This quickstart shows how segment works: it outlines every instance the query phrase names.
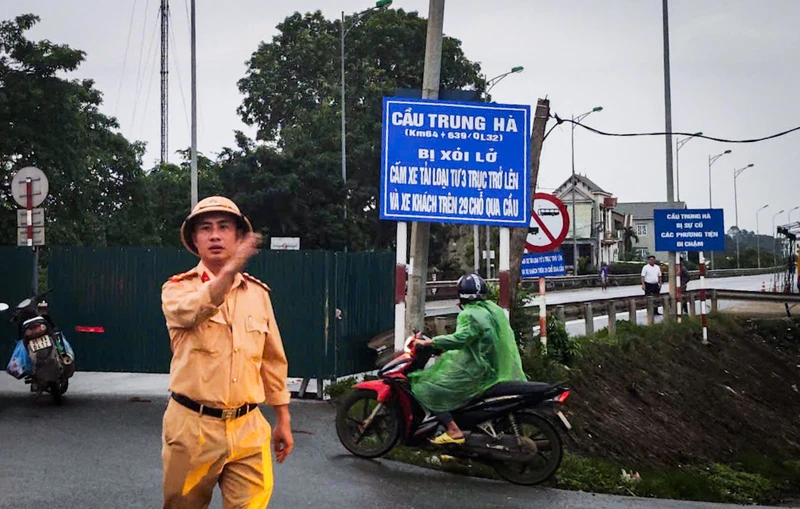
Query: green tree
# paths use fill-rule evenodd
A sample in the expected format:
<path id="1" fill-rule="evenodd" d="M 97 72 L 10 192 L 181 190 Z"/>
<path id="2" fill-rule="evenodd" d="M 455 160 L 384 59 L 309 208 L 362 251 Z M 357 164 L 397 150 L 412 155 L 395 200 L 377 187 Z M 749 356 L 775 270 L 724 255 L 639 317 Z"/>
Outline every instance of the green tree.
<path id="1" fill-rule="evenodd" d="M 633 227 L 628 226 L 623 229 L 623 245 L 624 251 L 623 256 L 626 261 L 630 261 L 633 260 L 633 242 L 638 243 L 639 239 Z"/>
<path id="2" fill-rule="evenodd" d="M 244 97 L 239 112 L 245 122 L 258 128 L 257 139 L 278 148 L 286 156 L 313 166 L 317 174 L 340 179 L 340 21 L 327 19 L 319 11 L 305 14 L 295 13 L 277 26 L 278 34 L 268 43 L 262 43 L 249 61 L 247 73 L 238 83 Z M 343 204 L 348 195 L 348 244 L 355 249 L 383 248 L 392 244 L 395 236 L 393 223 L 378 221 L 382 97 L 394 95 L 396 88 L 421 88 L 427 22 L 416 13 L 399 10 L 386 10 L 372 13 L 346 36 L 347 188 L 342 187 L 330 198 L 332 202 Z M 441 89 L 475 89 L 480 95 L 485 87 L 479 65 L 466 59 L 459 40 L 444 37 L 441 82 Z M 432 260 L 436 259 L 438 253 L 432 253 Z"/>
<path id="3" fill-rule="evenodd" d="M 50 183 L 49 196 L 42 206 L 46 209 L 48 244 L 71 244 L 104 245 L 118 243 L 144 243 L 152 239 L 147 216 L 135 213 L 134 204 L 145 196 L 141 163 L 143 144 L 130 142 L 118 133 L 116 120 L 99 112 L 102 97 L 92 80 L 71 80 L 60 77 L 77 69 L 86 56 L 84 52 L 45 40 L 32 42 L 24 35 L 40 20 L 36 15 L 27 14 L 0 23 L 0 119 L 0 203 L 1 244 L 16 244 L 16 221 L 10 183 L 13 172 L 25 166 L 36 166 L 44 171 Z"/>
<path id="4" fill-rule="evenodd" d="M 255 144 L 241 133 L 237 133 L 237 149 L 225 149 L 217 162 L 224 193 L 232 198 L 249 217 L 255 229 L 267 236 L 300 236 L 302 249 L 343 248 L 346 243 L 348 233 L 344 225 L 342 201 L 338 197 L 342 195 L 342 181 L 327 169 L 334 163 L 327 161 L 334 155 L 326 154 L 304 158 L 291 157 L 273 147 L 262 144 Z"/>
<path id="5" fill-rule="evenodd" d="M 148 173 L 145 180 L 147 199 L 142 202 L 142 214 L 152 219 L 155 236 L 153 244 L 181 247 L 180 230 L 182 223 L 191 211 L 191 182 L 190 149 L 179 151 L 184 161 L 179 165 L 169 164 L 159 165 Z M 219 165 L 198 152 L 198 194 L 200 199 L 222 193 L 222 188 L 219 173 Z"/>

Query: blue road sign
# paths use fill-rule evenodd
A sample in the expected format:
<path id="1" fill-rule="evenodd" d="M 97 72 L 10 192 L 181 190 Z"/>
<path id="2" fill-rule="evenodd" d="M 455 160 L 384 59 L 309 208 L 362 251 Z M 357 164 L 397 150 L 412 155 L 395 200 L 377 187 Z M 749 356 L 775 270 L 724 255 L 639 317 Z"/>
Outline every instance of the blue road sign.
<path id="1" fill-rule="evenodd" d="M 656 209 L 654 213 L 654 222 L 656 238 L 655 247 L 657 251 L 679 252 L 686 251 L 725 251 L 724 213 L 722 209 Z"/>
<path id="2" fill-rule="evenodd" d="M 563 253 L 560 251 L 552 251 L 545 253 L 527 253 L 523 255 L 521 266 L 521 278 L 539 277 L 561 276 L 566 274 Z"/>
<path id="3" fill-rule="evenodd" d="M 527 227 L 530 221 L 529 160 L 530 106 L 426 100 L 385 97 L 383 105 L 380 218 L 386 220 L 472 224 Z"/>

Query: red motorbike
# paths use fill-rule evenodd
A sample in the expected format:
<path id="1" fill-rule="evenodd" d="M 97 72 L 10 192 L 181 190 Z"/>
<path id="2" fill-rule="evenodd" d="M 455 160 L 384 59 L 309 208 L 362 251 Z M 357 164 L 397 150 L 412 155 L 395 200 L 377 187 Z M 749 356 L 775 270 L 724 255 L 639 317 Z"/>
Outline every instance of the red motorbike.
<path id="1" fill-rule="evenodd" d="M 463 444 L 432 445 L 429 440 L 445 430 L 438 419 L 418 402 L 412 393 L 407 374 L 424 368 L 436 351 L 431 347 L 417 346 L 412 337 L 407 341 L 405 351 L 396 356 L 378 371 L 379 379 L 361 382 L 354 386 L 354 392 L 338 407 L 336 423 L 338 437 L 346 449 L 360 457 L 373 458 L 385 455 L 397 444 L 429 450 L 437 450 L 453 457 L 478 461 L 492 466 L 501 477 L 515 484 L 534 485 L 549 479 L 559 467 L 563 454 L 562 442 L 557 426 L 569 432 L 572 426 L 561 411 L 561 406 L 571 393 L 566 385 L 531 382 L 513 382 L 499 383 L 461 408 L 451 411 L 453 418 L 464 433 L 466 440 Z"/>

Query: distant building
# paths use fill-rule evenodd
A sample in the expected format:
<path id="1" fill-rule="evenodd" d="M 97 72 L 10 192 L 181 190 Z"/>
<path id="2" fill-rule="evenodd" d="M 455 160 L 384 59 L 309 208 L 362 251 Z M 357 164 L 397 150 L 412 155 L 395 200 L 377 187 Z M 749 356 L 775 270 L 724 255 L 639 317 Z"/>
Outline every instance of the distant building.
<path id="1" fill-rule="evenodd" d="M 584 175 L 577 174 L 571 177 L 555 190 L 554 194 L 564 202 L 571 218 L 575 223 L 577 247 L 579 257 L 589 259 L 591 265 L 597 267 L 603 262 L 613 262 L 620 259 L 622 244 L 622 231 L 625 217 L 616 210 L 617 199 Z M 573 230 L 571 226 L 568 235 L 562 246 L 566 264 L 572 267 L 573 253 Z M 573 219 L 573 196 L 575 207 L 575 216 Z"/>
<path id="2" fill-rule="evenodd" d="M 654 255 L 660 261 L 666 261 L 668 257 L 668 252 L 657 252 L 655 249 L 654 210 L 659 209 L 683 209 L 687 208 L 685 202 L 678 202 L 671 204 L 667 202 L 633 202 L 629 203 L 617 203 L 615 211 L 631 218 L 631 225 L 635 234 L 638 238 L 638 242 L 634 241 L 632 245 L 635 259 L 644 259 L 650 255 Z"/>

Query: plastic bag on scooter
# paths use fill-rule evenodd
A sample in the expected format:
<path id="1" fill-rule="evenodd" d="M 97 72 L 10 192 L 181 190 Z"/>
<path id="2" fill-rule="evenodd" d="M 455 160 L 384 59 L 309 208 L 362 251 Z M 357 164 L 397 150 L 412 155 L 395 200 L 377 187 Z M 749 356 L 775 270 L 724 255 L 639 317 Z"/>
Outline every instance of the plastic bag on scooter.
<path id="1" fill-rule="evenodd" d="M 63 333 L 61 333 L 61 337 L 66 355 L 68 355 L 74 360 L 75 360 L 75 356 L 73 348 L 71 346 Z"/>
<path id="2" fill-rule="evenodd" d="M 22 341 L 18 340 L 7 367 L 6 372 L 18 379 L 22 379 L 27 374 L 32 372 L 33 368 L 32 362 Z"/>

